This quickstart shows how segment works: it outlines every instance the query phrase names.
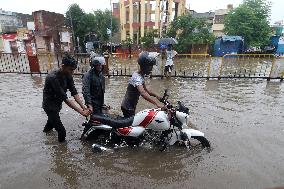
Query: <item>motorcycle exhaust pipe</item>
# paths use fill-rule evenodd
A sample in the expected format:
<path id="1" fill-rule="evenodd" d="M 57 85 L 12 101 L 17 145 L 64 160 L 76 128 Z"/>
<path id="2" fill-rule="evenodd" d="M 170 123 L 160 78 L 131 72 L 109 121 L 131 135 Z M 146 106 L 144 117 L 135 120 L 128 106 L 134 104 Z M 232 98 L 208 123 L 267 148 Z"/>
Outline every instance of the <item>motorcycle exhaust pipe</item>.
<path id="1" fill-rule="evenodd" d="M 101 145 L 97 144 L 93 144 L 92 147 L 93 152 L 97 152 L 95 153 L 99 152 L 103 152 L 107 151 L 108 152 L 112 151 L 112 150 Z"/>

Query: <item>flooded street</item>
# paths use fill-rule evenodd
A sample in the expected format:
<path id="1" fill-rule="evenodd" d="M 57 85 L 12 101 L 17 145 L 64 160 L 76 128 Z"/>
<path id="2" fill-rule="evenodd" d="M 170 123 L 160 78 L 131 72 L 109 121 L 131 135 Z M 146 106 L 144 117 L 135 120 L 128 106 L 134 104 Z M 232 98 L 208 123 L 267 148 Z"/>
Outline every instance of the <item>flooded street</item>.
<path id="1" fill-rule="evenodd" d="M 56 131 L 46 135 L 42 131 L 47 118 L 41 107 L 44 77 L 12 74 L 0 74 L 0 189 L 33 188 L 172 188 L 218 189 L 225 188 L 239 189 L 240 188 L 257 189 L 284 185 L 284 84 L 278 81 L 270 82 L 263 80 L 229 80 L 213 81 L 182 79 L 162 80 L 158 78 L 147 81 L 152 89 L 161 94 L 165 88 L 169 88 L 171 99 L 183 101 L 189 108 L 191 113 L 190 119 L 194 127 L 205 133 L 212 146 L 210 151 L 197 148 L 192 150 L 170 148 L 167 152 L 160 152 L 156 149 L 138 148 L 128 148 L 120 149 L 113 153 L 103 153 L 99 154 L 91 152 L 91 143 L 81 142 L 79 139 L 83 129 L 81 125 L 84 119 L 64 105 L 60 115 L 67 131 L 67 144 L 58 144 Z M 126 89 L 128 78 L 118 77 L 111 77 L 107 82 L 105 103 L 111 105 L 113 113 L 120 114 L 120 105 Z M 140 98 L 139 110 L 153 106 Z M 81 80 L 79 76 L 75 78 L 78 91 L 81 92 Z"/>

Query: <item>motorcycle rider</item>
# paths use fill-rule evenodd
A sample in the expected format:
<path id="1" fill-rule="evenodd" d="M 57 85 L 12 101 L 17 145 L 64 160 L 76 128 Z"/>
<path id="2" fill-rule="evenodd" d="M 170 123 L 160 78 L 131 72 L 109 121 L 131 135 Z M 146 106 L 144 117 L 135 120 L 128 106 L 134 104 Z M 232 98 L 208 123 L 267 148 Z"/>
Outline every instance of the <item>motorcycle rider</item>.
<path id="1" fill-rule="evenodd" d="M 155 100 L 151 98 L 151 96 L 160 99 L 160 97 L 159 96 L 148 89 L 145 84 L 145 80 L 144 76 L 149 75 L 152 71 L 153 67 L 156 63 L 156 58 L 148 52 L 145 51 L 141 53 L 140 54 L 138 58 L 138 63 L 140 67 L 139 71 L 133 73 L 132 77 L 129 81 L 126 93 L 123 101 L 121 105 L 121 109 L 123 113 L 124 117 L 130 117 L 135 115 L 135 112 L 136 108 L 140 95 L 146 100 L 154 105 L 159 108 L 161 108 L 164 106 L 160 106 Z"/>
<path id="2" fill-rule="evenodd" d="M 43 101 L 42 106 L 48 117 L 48 119 L 43 131 L 46 133 L 50 131 L 54 128 L 58 133 L 58 142 L 64 142 L 66 137 L 66 131 L 60 119 L 59 113 L 62 108 L 63 101 L 71 108 L 78 112 L 83 116 L 89 116 L 90 112 L 83 104 L 81 100 L 75 87 L 72 75 L 74 71 L 77 67 L 77 63 L 75 59 L 71 56 L 69 54 L 65 54 L 62 60 L 62 64 L 61 68 L 53 71 L 48 74 L 45 81 L 45 85 L 43 91 Z M 77 103 L 80 107 L 80 108 L 73 102 L 68 98 L 66 93 L 68 89 L 69 90 Z"/>
<path id="3" fill-rule="evenodd" d="M 82 90 L 85 101 L 85 102 L 87 106 L 93 114 L 101 114 L 104 106 L 104 102 L 105 84 L 105 78 L 102 72 L 102 67 L 105 63 L 105 61 L 104 57 L 95 57 L 91 59 L 91 68 L 88 72 L 84 74 L 83 79 L 83 86 Z"/>

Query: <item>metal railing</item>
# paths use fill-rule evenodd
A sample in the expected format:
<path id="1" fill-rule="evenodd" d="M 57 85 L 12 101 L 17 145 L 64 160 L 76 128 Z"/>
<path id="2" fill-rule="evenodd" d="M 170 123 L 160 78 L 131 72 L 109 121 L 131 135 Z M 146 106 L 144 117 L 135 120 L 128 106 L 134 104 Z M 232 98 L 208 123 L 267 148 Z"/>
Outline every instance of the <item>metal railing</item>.
<path id="1" fill-rule="evenodd" d="M 212 57 L 208 54 L 179 54 L 175 60 L 175 68 L 172 73 L 172 77 L 188 78 L 193 79 L 263 79 L 269 80 L 276 79 L 283 81 L 284 73 L 284 61 L 283 57 L 274 57 L 274 55 L 268 54 L 240 54 L 226 55 L 220 58 Z M 62 55 L 47 54 L 37 54 L 36 56 L 38 60 L 39 68 L 39 72 L 31 72 L 29 58 L 26 54 L 16 54 L 2 53 L 0 56 L 0 73 L 12 73 L 35 74 L 46 74 L 51 70 L 59 67 L 62 59 Z M 136 58 L 130 59 L 127 57 L 117 57 L 118 53 L 114 53 L 110 58 L 109 72 L 108 76 L 130 76 L 138 67 L 136 62 Z M 89 62 L 89 54 L 76 54 L 75 56 L 78 62 L 78 67 L 75 71 L 75 75 L 82 75 L 90 69 Z M 165 60 L 160 59 L 159 62 L 158 67 L 154 69 L 152 77 L 163 77 L 164 73 L 163 69 Z"/>
<path id="2" fill-rule="evenodd" d="M 275 57 L 274 54 L 227 54 L 222 57 L 224 58 L 230 57 L 245 58 L 271 58 Z"/>

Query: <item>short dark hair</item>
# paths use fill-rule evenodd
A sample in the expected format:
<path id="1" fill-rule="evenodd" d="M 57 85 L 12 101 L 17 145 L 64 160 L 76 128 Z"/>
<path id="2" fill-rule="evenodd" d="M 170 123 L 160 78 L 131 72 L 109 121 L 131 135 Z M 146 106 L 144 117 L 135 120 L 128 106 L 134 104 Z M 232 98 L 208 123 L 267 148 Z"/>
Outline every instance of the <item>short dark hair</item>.
<path id="1" fill-rule="evenodd" d="M 74 69 L 78 68 L 77 67 L 77 62 L 74 57 L 70 54 L 68 53 L 64 53 L 62 60 L 62 65 L 72 67 Z"/>

